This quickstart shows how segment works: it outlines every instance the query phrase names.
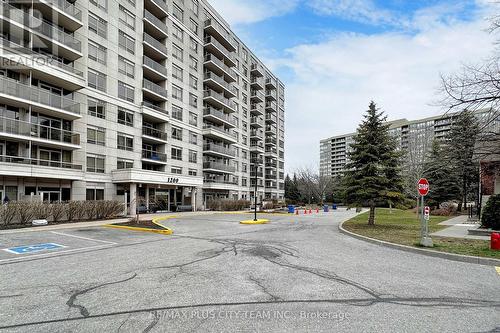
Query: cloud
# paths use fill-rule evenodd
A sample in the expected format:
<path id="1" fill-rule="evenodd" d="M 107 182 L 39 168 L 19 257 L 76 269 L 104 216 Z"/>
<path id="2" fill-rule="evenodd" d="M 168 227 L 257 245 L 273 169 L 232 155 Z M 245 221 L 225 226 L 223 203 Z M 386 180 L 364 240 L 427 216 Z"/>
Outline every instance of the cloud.
<path id="1" fill-rule="evenodd" d="M 245 0 L 208 0 L 224 18 L 232 25 L 255 23 L 272 17 L 284 15 L 294 10 L 301 0 L 255 0 L 251 1 Z"/>
<path id="2" fill-rule="evenodd" d="M 392 32 L 369 35 L 347 33 L 337 34 L 320 43 L 299 45 L 288 50 L 285 58 L 272 62 L 274 68 L 285 73 L 292 73 L 285 82 L 287 86 L 286 133 L 286 159 L 288 172 L 306 163 L 319 163 L 319 143 L 321 139 L 354 131 L 370 101 L 374 100 L 388 114 L 390 119 L 406 118 L 416 119 L 439 114 L 442 110 L 430 105 L 438 99 L 437 90 L 441 73 L 450 73 L 459 69 L 462 63 L 475 63 L 491 54 L 493 49 L 492 36 L 484 31 L 488 23 L 479 17 L 469 22 L 450 20 L 425 25 L 425 29 L 413 34 Z"/>

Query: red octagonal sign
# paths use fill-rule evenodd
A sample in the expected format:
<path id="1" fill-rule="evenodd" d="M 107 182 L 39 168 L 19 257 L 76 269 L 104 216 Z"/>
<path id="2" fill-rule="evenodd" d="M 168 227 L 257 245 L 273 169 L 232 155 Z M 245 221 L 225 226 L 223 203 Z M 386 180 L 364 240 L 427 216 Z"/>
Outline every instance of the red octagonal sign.
<path id="1" fill-rule="evenodd" d="M 428 194 L 429 190 L 429 183 L 427 179 L 423 178 L 418 181 L 418 189 L 419 193 L 421 196 L 425 196 Z"/>

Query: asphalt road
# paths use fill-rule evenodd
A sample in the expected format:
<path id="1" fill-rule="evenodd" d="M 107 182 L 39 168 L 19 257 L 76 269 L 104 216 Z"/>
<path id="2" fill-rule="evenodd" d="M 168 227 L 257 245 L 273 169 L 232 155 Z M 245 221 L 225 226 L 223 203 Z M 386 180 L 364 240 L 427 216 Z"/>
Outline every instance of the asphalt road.
<path id="1" fill-rule="evenodd" d="M 237 222 L 250 216 L 213 214 L 198 216 L 188 216 L 164 222 L 176 232 L 171 236 L 142 233 L 97 227 L 7 234 L 0 234 L 0 331 L 19 332 L 334 332 L 498 332 L 500 328 L 500 276 L 493 267 L 457 262 L 386 248 L 354 239 L 338 232 L 338 223 L 353 216 L 354 212 L 341 211 L 332 213 L 307 216 L 266 216 L 273 221 L 267 225 L 242 225 Z M 25 254 L 16 254 L 1 249 L 41 243 L 57 243 L 60 248 Z"/>

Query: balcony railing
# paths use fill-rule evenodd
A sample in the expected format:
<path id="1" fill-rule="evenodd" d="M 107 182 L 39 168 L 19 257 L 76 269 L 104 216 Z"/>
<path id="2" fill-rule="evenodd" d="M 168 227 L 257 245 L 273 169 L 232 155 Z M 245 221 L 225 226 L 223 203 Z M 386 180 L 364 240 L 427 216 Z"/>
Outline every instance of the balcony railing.
<path id="1" fill-rule="evenodd" d="M 0 93 L 37 103 L 69 112 L 78 115 L 80 114 L 80 109 L 81 105 L 73 100 L 62 96 L 53 94 L 45 90 L 35 87 L 23 84 L 15 80 L 0 78 Z"/>
<path id="2" fill-rule="evenodd" d="M 73 35 L 69 34 L 50 22 L 35 17 L 20 9 L 10 5 L 6 2 L 2 2 L 0 14 L 6 19 L 9 19 L 22 25 L 50 39 L 55 40 L 60 43 L 81 53 L 81 41 L 77 40 Z"/>
<path id="3" fill-rule="evenodd" d="M 152 2 L 153 2 L 159 7 L 166 13 L 168 12 L 168 8 L 167 4 L 165 0 L 152 0 Z"/>
<path id="4" fill-rule="evenodd" d="M 218 34 L 222 36 L 231 47 L 234 51 L 235 48 L 231 40 L 231 36 L 230 35 L 225 28 L 220 25 L 216 20 L 212 19 L 208 18 L 210 19 L 205 20 L 204 24 L 205 28 L 209 27 L 213 27 L 213 29 L 217 31 Z"/>
<path id="5" fill-rule="evenodd" d="M 146 33 L 144 33 L 143 36 L 144 42 L 148 44 L 149 44 L 160 52 L 161 52 L 166 58 L 168 54 L 168 50 L 166 46 L 157 40 L 153 37 Z"/>
<path id="6" fill-rule="evenodd" d="M 232 78 L 235 79 L 236 75 L 233 69 L 232 69 L 228 66 L 225 63 L 215 56 L 210 54 L 209 54 L 205 56 L 205 62 L 211 62 L 215 63 L 218 66 L 228 75 Z"/>
<path id="7" fill-rule="evenodd" d="M 252 137 L 256 137 L 262 139 L 263 139 L 263 134 L 259 132 L 255 131 L 251 131 L 250 136 Z"/>
<path id="8" fill-rule="evenodd" d="M 238 185 L 238 181 L 234 180 L 216 179 L 204 179 L 203 182 L 209 184 L 217 184 L 234 185 Z"/>
<path id="9" fill-rule="evenodd" d="M 254 98 L 258 98 L 262 100 L 264 100 L 265 97 L 263 92 L 258 90 L 252 90 L 251 93 L 251 97 Z"/>
<path id="10" fill-rule="evenodd" d="M 234 173 L 236 170 L 235 166 L 233 166 L 221 163 L 215 162 L 204 162 L 203 164 L 203 168 L 206 169 L 210 169 L 222 171 L 232 173 Z"/>
<path id="11" fill-rule="evenodd" d="M 266 82 L 266 85 L 272 87 L 272 89 L 275 89 L 276 85 L 276 81 L 274 79 L 268 78 L 267 78 L 265 82 Z"/>
<path id="12" fill-rule="evenodd" d="M 42 0 L 42 2 L 46 3 L 58 9 L 71 16 L 80 21 L 81 21 L 82 17 L 82 11 L 79 9 L 75 7 L 75 5 L 65 0 Z"/>
<path id="13" fill-rule="evenodd" d="M 253 171 L 250 172 L 250 177 L 263 177 L 263 172 L 257 172 L 257 173 Z"/>
<path id="14" fill-rule="evenodd" d="M 45 166 L 59 168 L 79 170 L 82 170 L 82 165 L 79 165 L 61 161 L 49 160 L 38 159 L 26 158 L 28 157 L 12 156 L 0 155 L 0 162 L 6 163 L 23 164 L 28 165 Z"/>
<path id="15" fill-rule="evenodd" d="M 263 119 L 256 117 L 251 117 L 251 121 L 250 122 L 251 126 L 253 125 L 260 126 L 260 127 L 264 126 L 264 122 Z"/>
<path id="16" fill-rule="evenodd" d="M 144 17 L 145 19 L 150 21 L 156 28 L 160 30 L 166 35 L 168 35 L 168 29 L 165 23 L 158 18 L 150 12 L 149 11 L 145 9 L 144 12 Z"/>
<path id="17" fill-rule="evenodd" d="M 145 159 L 161 162 L 167 162 L 167 155 L 163 153 L 158 152 L 149 150 L 142 150 L 142 158 Z"/>
<path id="18" fill-rule="evenodd" d="M 276 116 L 275 116 L 271 114 L 267 114 L 265 118 L 266 121 L 276 123 L 277 119 Z"/>
<path id="19" fill-rule="evenodd" d="M 204 130 L 213 130 L 220 133 L 221 134 L 229 136 L 234 139 L 237 139 L 237 134 L 233 133 L 229 131 L 224 130 L 224 128 L 207 124 L 206 123 L 203 127 Z"/>
<path id="20" fill-rule="evenodd" d="M 225 58 L 228 58 L 233 64 L 235 60 L 235 59 L 233 54 L 227 48 L 221 44 L 218 40 L 211 36 L 208 36 L 204 38 L 205 46 L 208 44 L 212 44 L 221 51 Z"/>
<path id="21" fill-rule="evenodd" d="M 166 90 L 166 89 L 155 83 L 146 79 L 143 79 L 143 88 L 144 88 L 153 92 L 163 97 L 168 98 L 168 94 Z"/>
<path id="22" fill-rule="evenodd" d="M 266 167 L 275 168 L 277 167 L 277 163 L 275 162 L 266 162 L 265 165 Z"/>
<path id="23" fill-rule="evenodd" d="M 165 76 L 168 76 L 168 72 L 165 66 L 150 58 L 146 56 L 143 56 L 143 61 L 144 65 L 149 67 Z"/>
<path id="24" fill-rule="evenodd" d="M 234 119 L 229 115 L 223 112 L 212 107 L 208 107 L 204 109 L 203 114 L 206 115 L 211 115 L 222 120 L 227 123 L 232 124 L 230 125 L 236 126 L 236 120 Z"/>
<path id="25" fill-rule="evenodd" d="M 143 134 L 144 135 L 152 137 L 165 141 L 167 141 L 167 134 L 164 132 L 157 129 L 151 127 L 143 126 L 142 132 Z"/>
<path id="26" fill-rule="evenodd" d="M 17 135 L 47 140 L 56 142 L 65 143 L 76 145 L 80 145 L 80 135 L 76 133 L 58 128 L 51 127 L 8 118 L 0 117 L 0 133 L 4 133 Z"/>
<path id="27" fill-rule="evenodd" d="M 276 102 L 272 101 L 267 101 L 266 104 L 266 109 L 276 110 L 276 106 L 277 106 Z"/>
<path id="28" fill-rule="evenodd" d="M 264 108 L 262 104 L 258 103 L 252 103 L 251 106 L 250 111 L 253 112 L 257 112 L 261 114 L 265 113 L 264 112 Z"/>
<path id="29" fill-rule="evenodd" d="M 266 98 L 271 98 L 276 99 L 277 97 L 276 91 L 274 90 L 267 90 L 266 93 Z"/>
<path id="30" fill-rule="evenodd" d="M 165 109 L 161 107 L 155 105 L 149 102 L 145 101 L 143 101 L 142 104 L 143 107 L 149 108 L 153 110 L 157 111 L 164 114 L 168 116 L 169 114 L 169 112 Z"/>
<path id="31" fill-rule="evenodd" d="M 235 150 L 234 149 L 225 147 L 220 145 L 212 144 L 207 144 L 203 146 L 204 151 L 211 151 L 222 154 L 234 157 L 236 156 Z"/>
<path id="32" fill-rule="evenodd" d="M 225 106 L 230 109 L 235 110 L 236 106 L 235 102 L 230 100 L 222 95 L 212 90 L 205 90 L 204 93 L 204 98 L 212 97 L 221 103 Z"/>
<path id="33" fill-rule="evenodd" d="M 250 148 L 260 149 L 264 149 L 264 145 L 260 142 L 258 143 L 252 143 L 250 144 Z"/>
<path id="34" fill-rule="evenodd" d="M 252 74 L 256 75 L 257 76 L 263 76 L 263 71 L 261 66 L 257 64 L 252 64 L 251 66 L 251 70 Z"/>
<path id="35" fill-rule="evenodd" d="M 221 85 L 225 89 L 228 91 L 232 92 L 234 95 L 235 88 L 234 86 L 228 83 L 222 78 L 211 72 L 206 72 L 204 76 L 204 80 L 212 80 L 216 82 Z"/>

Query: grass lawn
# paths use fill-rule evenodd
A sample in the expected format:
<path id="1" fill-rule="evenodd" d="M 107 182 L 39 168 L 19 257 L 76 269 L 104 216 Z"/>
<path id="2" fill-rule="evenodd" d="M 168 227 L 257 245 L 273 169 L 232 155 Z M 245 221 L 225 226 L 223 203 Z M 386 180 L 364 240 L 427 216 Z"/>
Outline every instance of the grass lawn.
<path id="1" fill-rule="evenodd" d="M 397 210 L 393 209 L 391 214 L 389 209 L 376 209 L 375 226 L 367 226 L 368 217 L 368 213 L 361 214 L 343 224 L 346 230 L 369 237 L 394 243 L 418 247 L 420 240 L 420 223 L 415 212 Z M 481 240 L 453 238 L 439 237 L 433 236 L 434 250 L 459 254 L 485 257 L 500 258 L 500 251 L 493 251 L 489 249 L 489 241 Z M 429 222 L 429 232 L 432 233 L 448 227 L 447 226 L 437 225 L 450 217 L 432 216 Z"/>

